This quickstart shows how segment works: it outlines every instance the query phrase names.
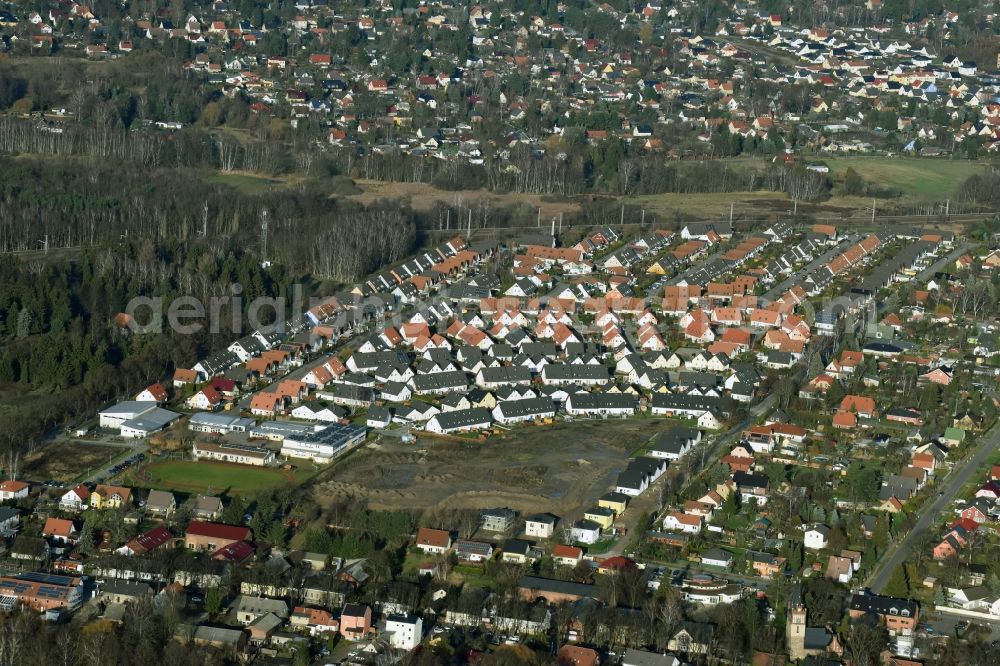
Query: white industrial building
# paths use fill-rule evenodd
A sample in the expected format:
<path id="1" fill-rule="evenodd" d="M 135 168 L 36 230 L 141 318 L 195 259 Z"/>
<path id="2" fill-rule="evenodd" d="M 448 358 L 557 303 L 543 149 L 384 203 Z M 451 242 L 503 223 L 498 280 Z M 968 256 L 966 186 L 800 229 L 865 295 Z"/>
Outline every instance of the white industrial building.
<path id="1" fill-rule="evenodd" d="M 159 407 L 156 401 L 124 401 L 99 412 L 99 427 L 118 430 L 123 438 L 143 438 L 165 429 L 169 424 L 178 419 L 181 415 Z"/>
<path id="2" fill-rule="evenodd" d="M 365 426 L 332 424 L 308 433 L 293 435 L 286 435 L 282 442 L 281 455 L 294 458 L 305 458 L 322 463 L 328 462 L 334 458 L 365 439 L 366 431 Z"/>

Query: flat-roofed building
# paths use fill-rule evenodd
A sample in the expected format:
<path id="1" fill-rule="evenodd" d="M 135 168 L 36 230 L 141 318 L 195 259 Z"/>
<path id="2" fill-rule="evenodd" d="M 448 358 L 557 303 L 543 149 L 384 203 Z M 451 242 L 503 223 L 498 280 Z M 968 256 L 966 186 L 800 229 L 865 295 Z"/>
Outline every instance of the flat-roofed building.
<path id="1" fill-rule="evenodd" d="M 281 455 L 289 457 L 310 459 L 316 462 L 324 463 L 345 452 L 365 439 L 367 430 L 364 426 L 354 425 L 330 424 L 305 435 L 286 437 L 282 444 Z"/>
<path id="2" fill-rule="evenodd" d="M 245 432 L 255 426 L 255 420 L 223 413 L 215 413 L 201 412 L 191 416 L 188 423 L 188 428 L 193 431 L 215 434 L 223 434 L 233 432 Z"/>
<path id="3" fill-rule="evenodd" d="M 200 460 L 209 460 L 234 463 L 255 466 L 265 466 L 271 464 L 275 458 L 274 453 L 267 449 L 253 446 L 218 442 L 196 442 L 193 446 L 193 455 Z"/>

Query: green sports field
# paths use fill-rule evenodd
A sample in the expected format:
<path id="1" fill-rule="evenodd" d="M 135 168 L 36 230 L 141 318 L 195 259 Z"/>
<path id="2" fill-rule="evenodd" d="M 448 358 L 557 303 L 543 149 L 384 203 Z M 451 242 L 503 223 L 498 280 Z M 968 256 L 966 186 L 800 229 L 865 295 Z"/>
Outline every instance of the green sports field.
<path id="1" fill-rule="evenodd" d="M 226 463 L 183 461 L 152 462 L 136 471 L 128 480 L 136 485 L 152 488 L 190 492 L 209 492 L 217 494 L 226 491 L 250 496 L 258 492 L 297 485 L 305 478 L 306 472 L 289 471 L 272 468 L 262 468 Z"/>

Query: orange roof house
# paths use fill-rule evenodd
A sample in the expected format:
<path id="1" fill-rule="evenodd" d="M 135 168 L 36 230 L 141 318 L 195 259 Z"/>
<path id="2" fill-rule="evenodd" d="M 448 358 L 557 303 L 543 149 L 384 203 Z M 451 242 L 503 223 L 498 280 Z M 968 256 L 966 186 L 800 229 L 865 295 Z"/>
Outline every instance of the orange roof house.
<path id="1" fill-rule="evenodd" d="M 262 357 L 258 357 L 249 360 L 245 365 L 246 369 L 251 372 L 261 376 L 269 374 L 275 366 L 274 362 L 268 359 Z"/>
<path id="2" fill-rule="evenodd" d="M 160 383 L 155 383 L 145 389 L 136 396 L 136 400 L 151 400 L 162 403 L 167 401 L 168 397 L 166 389 Z"/>
<path id="3" fill-rule="evenodd" d="M 852 429 L 857 427 L 857 417 L 853 412 L 839 411 L 833 415 L 832 424 L 833 428 L 838 429 Z"/>
<path id="4" fill-rule="evenodd" d="M 179 368 L 175 370 L 173 377 L 173 383 L 175 387 L 178 387 L 187 384 L 197 383 L 197 372 L 192 369 L 185 369 Z"/>
<path id="5" fill-rule="evenodd" d="M 745 349 L 749 349 L 752 343 L 752 335 L 749 331 L 742 328 L 734 327 L 730 327 L 725 330 L 720 338 L 721 341 L 737 345 Z"/>
<path id="6" fill-rule="evenodd" d="M 425 552 L 436 553 L 443 553 L 450 549 L 452 541 L 450 533 L 444 530 L 429 528 L 420 528 L 417 533 L 415 543 L 416 547 Z"/>
<path id="7" fill-rule="evenodd" d="M 26 497 L 30 488 L 29 484 L 25 482 L 16 480 L 5 480 L 0 485 L 0 501 L 18 498 Z"/>
<path id="8" fill-rule="evenodd" d="M 556 656 L 556 662 L 561 666 L 598 666 L 599 660 L 598 653 L 592 649 L 575 645 L 566 644 L 559 649 Z"/>
<path id="9" fill-rule="evenodd" d="M 581 558 L 583 554 L 582 549 L 576 546 L 558 544 L 553 547 L 552 556 L 557 561 L 574 561 L 578 562 Z"/>
<path id="10" fill-rule="evenodd" d="M 309 387 L 305 382 L 293 380 L 284 380 L 278 384 L 274 393 L 280 398 L 288 397 L 293 403 L 297 402 L 303 397 L 308 395 Z"/>
<path id="11" fill-rule="evenodd" d="M 868 418 L 874 417 L 876 410 L 875 400 L 866 396 L 848 395 L 842 399 L 840 406 L 840 411 L 853 412 L 860 416 Z"/>
<path id="12" fill-rule="evenodd" d="M 72 539 L 77 532 L 75 525 L 71 520 L 50 517 L 47 519 L 42 531 L 42 537 L 52 537 L 64 541 Z"/>
<path id="13" fill-rule="evenodd" d="M 284 402 L 283 398 L 274 393 L 261 392 L 254 395 L 251 399 L 250 409 L 251 413 L 258 415 L 275 415 L 279 409 L 283 406 Z"/>

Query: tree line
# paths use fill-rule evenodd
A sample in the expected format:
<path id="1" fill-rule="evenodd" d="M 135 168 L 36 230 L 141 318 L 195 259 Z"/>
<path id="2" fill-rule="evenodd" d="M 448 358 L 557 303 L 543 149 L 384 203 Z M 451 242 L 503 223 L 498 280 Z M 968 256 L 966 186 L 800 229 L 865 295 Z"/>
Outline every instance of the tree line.
<path id="1" fill-rule="evenodd" d="M 236 281 L 243 287 L 243 308 L 258 296 L 290 295 L 296 276 L 279 267 L 264 270 L 254 256 L 236 248 L 212 250 L 203 244 L 133 240 L 108 248 L 85 251 L 77 261 L 26 260 L 8 255 L 0 258 L 0 365 L 0 392 L 8 406 L 0 414 L 0 449 L 30 449 L 45 432 L 103 407 L 109 400 L 129 397 L 178 367 L 189 367 L 206 354 L 230 343 L 235 334 L 228 331 L 212 332 L 209 327 L 190 336 L 168 331 L 155 335 L 131 335 L 115 321 L 132 297 L 140 294 L 162 296 L 164 304 L 181 295 L 195 296 L 206 302 L 212 296 L 227 293 Z M 221 310 L 223 321 L 231 321 L 230 305 Z"/>
<path id="2" fill-rule="evenodd" d="M 73 160 L 15 159 L 0 157 L 0 253 L 41 249 L 46 239 L 49 248 L 102 246 L 119 247 L 130 241 L 149 241 L 155 244 L 199 243 L 224 253 L 235 250 L 319 276 L 344 280 L 355 279 L 409 254 L 415 245 L 415 227 L 408 208 L 393 202 L 376 202 L 366 207 L 346 199 L 331 198 L 324 185 L 309 180 L 294 188 L 269 187 L 266 183 L 256 192 L 246 193 L 187 170 L 134 167 L 103 160 Z M 153 269 L 170 270 L 169 263 L 141 263 L 133 286 L 140 289 L 160 282 Z M 136 259 L 117 253 L 105 256 L 104 261 L 127 262 Z M 268 224 L 265 242 L 261 227 Z"/>

